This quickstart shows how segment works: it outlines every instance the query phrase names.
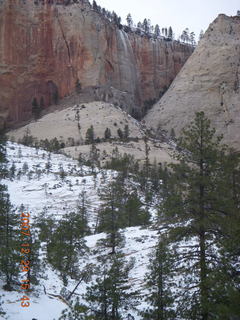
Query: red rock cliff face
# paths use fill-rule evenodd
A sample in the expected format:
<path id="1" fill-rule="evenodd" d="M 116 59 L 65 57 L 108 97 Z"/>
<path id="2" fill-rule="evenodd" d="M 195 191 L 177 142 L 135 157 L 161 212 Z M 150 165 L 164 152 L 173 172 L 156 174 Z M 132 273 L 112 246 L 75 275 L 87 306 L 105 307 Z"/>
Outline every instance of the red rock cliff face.
<path id="1" fill-rule="evenodd" d="M 0 116 L 10 125 L 17 122 L 28 119 L 32 116 L 32 102 L 34 97 L 46 107 L 55 102 L 58 98 L 62 98 L 74 92 L 78 78 L 83 88 L 92 87 L 111 86 L 129 96 L 132 104 L 141 108 L 145 101 L 158 98 L 160 93 L 169 85 L 192 52 L 191 48 L 176 42 L 156 41 L 120 30 L 91 9 L 86 1 L 66 6 L 62 5 L 36 4 L 31 0 L 0 0 Z"/>

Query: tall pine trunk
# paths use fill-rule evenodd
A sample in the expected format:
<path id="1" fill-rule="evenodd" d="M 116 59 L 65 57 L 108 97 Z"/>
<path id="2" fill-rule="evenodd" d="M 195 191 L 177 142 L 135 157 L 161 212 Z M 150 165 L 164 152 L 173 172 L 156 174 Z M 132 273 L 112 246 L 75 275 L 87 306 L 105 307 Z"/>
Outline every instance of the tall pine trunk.
<path id="1" fill-rule="evenodd" d="M 203 150 L 204 146 L 203 137 L 203 125 L 201 121 L 200 146 L 200 164 L 199 162 L 200 170 L 200 177 L 201 181 L 199 187 L 199 200 L 200 210 L 199 214 L 200 218 L 199 241 L 200 251 L 200 296 L 201 314 L 202 320 L 208 320 L 208 298 L 207 277 L 206 254 L 206 241 L 205 216 L 205 212 L 204 203 L 205 205 L 204 196 L 204 192 L 205 192 L 203 183 L 204 173 L 204 159 Z"/>

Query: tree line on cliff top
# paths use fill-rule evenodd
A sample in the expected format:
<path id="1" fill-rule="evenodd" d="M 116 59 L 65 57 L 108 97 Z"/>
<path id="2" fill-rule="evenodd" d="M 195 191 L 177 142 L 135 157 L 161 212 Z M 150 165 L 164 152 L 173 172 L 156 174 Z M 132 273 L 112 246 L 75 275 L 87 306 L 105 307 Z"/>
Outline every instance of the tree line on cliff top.
<path id="1" fill-rule="evenodd" d="M 146 18 L 142 22 L 140 21 L 136 24 L 134 24 L 131 13 L 129 13 L 126 18 L 126 25 L 122 22 L 122 18 L 114 11 L 112 12 L 97 4 L 96 0 L 93 0 L 92 5 L 88 0 L 84 1 L 95 11 L 102 15 L 112 23 L 116 25 L 119 29 L 123 29 L 126 32 L 134 32 L 140 35 L 155 39 L 162 39 L 168 41 L 173 41 L 175 36 L 173 30 L 171 26 L 168 28 L 164 27 L 162 28 L 157 24 L 153 26 L 150 19 Z M 34 0 L 34 5 L 44 4 L 48 4 L 65 5 L 65 6 L 83 1 L 84 0 Z M 188 27 L 183 31 L 178 40 L 184 43 L 190 44 L 194 46 L 196 45 L 195 34 L 194 32 L 190 32 Z M 201 30 L 200 39 L 203 33 Z"/>

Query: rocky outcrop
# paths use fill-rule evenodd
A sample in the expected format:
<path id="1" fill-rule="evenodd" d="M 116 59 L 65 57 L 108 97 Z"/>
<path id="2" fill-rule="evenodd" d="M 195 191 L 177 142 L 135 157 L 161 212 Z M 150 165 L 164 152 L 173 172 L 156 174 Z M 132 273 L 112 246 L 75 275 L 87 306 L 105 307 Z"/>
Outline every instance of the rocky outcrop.
<path id="1" fill-rule="evenodd" d="M 135 107 L 135 112 L 142 112 L 144 105 L 159 97 L 170 84 L 192 52 L 192 47 L 175 42 L 170 42 L 150 39 L 131 33 L 126 33 L 118 28 L 98 13 L 93 11 L 87 0 L 74 1 L 78 3 L 69 1 L 37 0 L 32 1 L 20 0 L 0 0 L 0 115 L 10 125 L 17 122 L 28 119 L 32 116 L 32 103 L 34 98 L 43 109 L 54 103 L 59 99 L 69 95 L 76 90 L 76 83 L 81 84 L 81 91 L 88 90 L 99 98 L 109 101 L 114 95 L 120 96 L 124 108 L 131 112 Z M 101 87 L 107 89 L 101 91 Z"/>
<path id="2" fill-rule="evenodd" d="M 223 141 L 233 147 L 240 149 L 240 17 L 229 17 L 225 15 L 219 15 L 217 19 L 210 25 L 204 37 L 192 55 L 174 81 L 167 92 L 157 104 L 149 112 L 145 118 L 146 124 L 154 129 L 155 131 L 164 129 L 170 132 L 173 128 L 177 134 L 193 120 L 196 111 L 204 111 L 210 119 L 218 134 L 223 134 L 224 138 Z"/>

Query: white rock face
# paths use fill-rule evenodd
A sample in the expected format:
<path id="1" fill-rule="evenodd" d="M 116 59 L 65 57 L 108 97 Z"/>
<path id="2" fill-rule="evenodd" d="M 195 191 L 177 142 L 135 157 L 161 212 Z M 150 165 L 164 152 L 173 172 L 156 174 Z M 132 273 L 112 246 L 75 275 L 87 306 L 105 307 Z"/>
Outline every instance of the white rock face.
<path id="1" fill-rule="evenodd" d="M 200 111 L 204 111 L 208 118 L 212 121 L 212 125 L 216 128 L 218 134 L 223 134 L 224 138 L 224 142 L 240 150 L 240 17 L 231 17 L 221 14 L 210 26 L 195 51 L 176 78 L 167 92 L 157 104 L 149 112 L 145 118 L 147 126 L 151 127 L 156 131 L 163 129 L 169 132 L 173 128 L 177 134 L 193 120 L 196 112 Z"/>

